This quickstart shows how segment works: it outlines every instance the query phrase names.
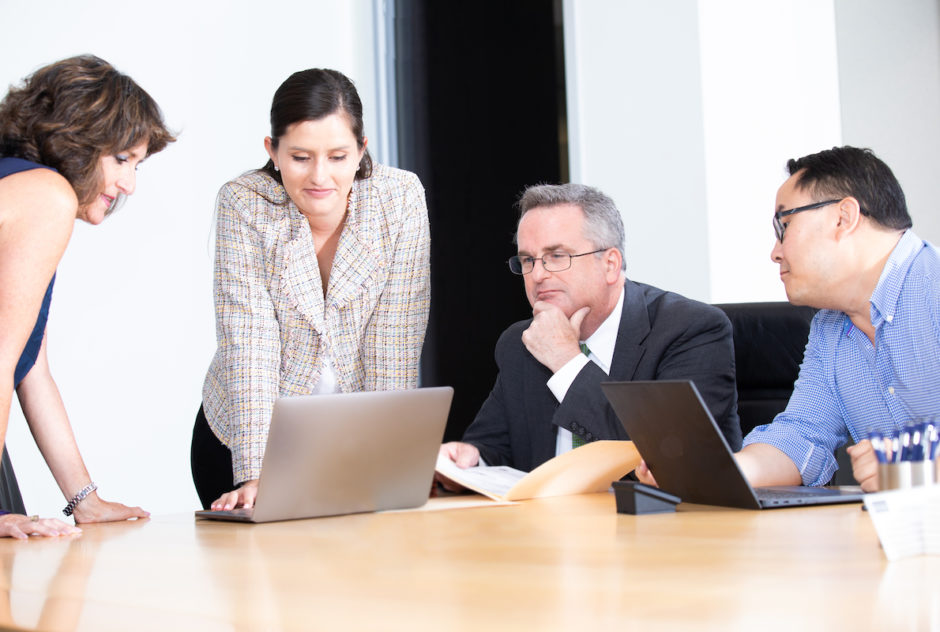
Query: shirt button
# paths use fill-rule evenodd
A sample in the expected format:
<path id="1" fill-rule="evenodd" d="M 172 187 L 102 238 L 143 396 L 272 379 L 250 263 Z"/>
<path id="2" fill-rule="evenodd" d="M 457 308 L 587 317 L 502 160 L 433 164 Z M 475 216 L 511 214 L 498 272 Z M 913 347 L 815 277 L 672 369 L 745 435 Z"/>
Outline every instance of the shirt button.
<path id="1" fill-rule="evenodd" d="M 890 387 L 889 386 L 888 391 L 891 395 L 893 395 L 895 394 L 895 390 L 894 387 Z"/>
<path id="2" fill-rule="evenodd" d="M 893 320 L 893 315 L 889 315 L 885 317 L 885 320 L 888 322 L 892 322 Z"/>

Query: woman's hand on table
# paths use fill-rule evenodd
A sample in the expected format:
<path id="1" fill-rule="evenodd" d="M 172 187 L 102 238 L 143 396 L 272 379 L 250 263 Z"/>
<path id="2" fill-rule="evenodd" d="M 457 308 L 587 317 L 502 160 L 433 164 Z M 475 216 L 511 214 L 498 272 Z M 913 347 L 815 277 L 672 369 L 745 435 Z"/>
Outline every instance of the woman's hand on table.
<path id="1" fill-rule="evenodd" d="M 212 510 L 229 510 L 239 507 L 252 508 L 256 498 L 258 490 L 258 479 L 245 481 L 239 488 L 224 494 L 210 505 Z"/>
<path id="2" fill-rule="evenodd" d="M 30 535 L 43 536 L 51 536 L 74 535 L 81 533 L 81 529 L 56 519 L 43 519 L 36 516 L 29 516 L 11 513 L 0 516 L 0 537 L 11 537 L 19 539 L 27 539 Z"/>
<path id="3" fill-rule="evenodd" d="M 141 519 L 151 516 L 148 512 L 139 507 L 130 507 L 120 503 L 105 501 L 98 496 L 97 492 L 93 492 L 81 501 L 73 510 L 73 514 L 76 524 L 120 521 L 136 518 Z"/>

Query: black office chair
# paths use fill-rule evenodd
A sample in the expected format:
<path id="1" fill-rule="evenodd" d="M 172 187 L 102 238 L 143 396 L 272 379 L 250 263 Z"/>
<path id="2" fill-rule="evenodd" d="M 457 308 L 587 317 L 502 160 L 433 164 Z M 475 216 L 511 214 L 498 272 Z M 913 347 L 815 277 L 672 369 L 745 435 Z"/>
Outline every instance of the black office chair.
<path id="1" fill-rule="evenodd" d="M 807 341 L 810 324 L 816 310 L 808 307 L 797 307 L 785 302 L 718 304 L 732 322 L 734 340 L 738 398 L 738 410 L 743 434 L 747 434 L 753 427 L 771 422 L 776 414 L 784 409 L 792 392 Z"/>
<path id="2" fill-rule="evenodd" d="M 776 414 L 784 410 L 791 394 L 803 357 L 812 318 L 816 312 L 815 308 L 796 306 L 783 302 L 719 304 L 732 323 L 734 340 L 738 398 L 738 409 L 743 436 L 755 427 L 771 422 Z M 831 484 L 855 484 L 850 462 L 843 447 L 835 452 L 839 467 Z"/>

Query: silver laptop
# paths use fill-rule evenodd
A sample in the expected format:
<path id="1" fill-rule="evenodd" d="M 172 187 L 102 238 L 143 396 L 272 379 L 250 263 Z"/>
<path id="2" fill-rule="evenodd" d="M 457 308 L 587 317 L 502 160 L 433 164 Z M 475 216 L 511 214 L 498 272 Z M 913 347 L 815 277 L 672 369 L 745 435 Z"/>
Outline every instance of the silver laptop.
<path id="1" fill-rule="evenodd" d="M 863 494 L 857 486 L 846 489 L 821 487 L 787 486 L 753 488 L 744 477 L 726 441 L 693 383 L 687 380 L 677 381 L 646 381 L 601 383 L 602 388 L 627 433 L 648 465 L 660 488 L 678 496 L 685 502 L 753 509 L 776 508 L 785 506 L 861 502 Z"/>
<path id="2" fill-rule="evenodd" d="M 260 475 L 257 499 L 253 508 L 224 511 L 196 511 L 196 517 L 256 523 L 415 507 L 423 505 L 429 497 L 436 461 L 453 395 L 451 386 L 408 390 L 287 397 L 276 399 Z"/>

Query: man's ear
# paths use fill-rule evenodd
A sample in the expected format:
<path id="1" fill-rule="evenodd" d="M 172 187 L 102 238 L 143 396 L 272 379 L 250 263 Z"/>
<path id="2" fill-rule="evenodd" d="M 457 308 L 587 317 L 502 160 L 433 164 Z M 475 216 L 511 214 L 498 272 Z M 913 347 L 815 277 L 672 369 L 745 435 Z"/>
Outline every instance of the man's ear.
<path id="1" fill-rule="evenodd" d="M 839 238 L 852 234 L 858 229 L 862 216 L 860 205 L 857 199 L 849 195 L 840 201 L 838 207 L 839 216 L 838 214 L 837 234 Z"/>
<path id="2" fill-rule="evenodd" d="M 622 269 L 623 258 L 619 249 L 615 247 L 607 250 L 604 255 L 605 270 L 607 282 L 611 284 L 619 280 Z"/>

